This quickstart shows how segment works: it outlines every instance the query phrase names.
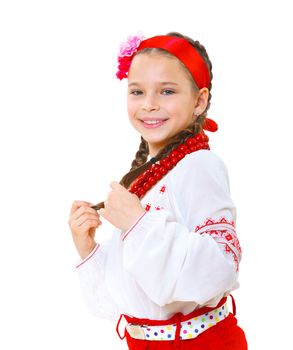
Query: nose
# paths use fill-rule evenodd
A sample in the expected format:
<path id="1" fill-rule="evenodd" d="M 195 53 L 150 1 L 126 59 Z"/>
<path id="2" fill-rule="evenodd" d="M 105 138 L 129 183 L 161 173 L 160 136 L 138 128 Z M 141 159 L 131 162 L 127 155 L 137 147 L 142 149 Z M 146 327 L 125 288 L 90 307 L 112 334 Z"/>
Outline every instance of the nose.
<path id="1" fill-rule="evenodd" d="M 143 99 L 143 104 L 142 106 L 143 110 L 150 112 L 150 111 L 154 111 L 159 109 L 159 104 L 157 98 L 152 94 L 146 94 L 144 100 Z"/>

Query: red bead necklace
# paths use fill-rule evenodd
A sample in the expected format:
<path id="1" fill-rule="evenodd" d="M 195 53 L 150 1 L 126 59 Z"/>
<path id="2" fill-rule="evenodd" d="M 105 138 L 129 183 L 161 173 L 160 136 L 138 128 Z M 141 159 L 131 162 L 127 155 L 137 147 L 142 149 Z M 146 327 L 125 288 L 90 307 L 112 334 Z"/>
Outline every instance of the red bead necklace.
<path id="1" fill-rule="evenodd" d="M 210 140 L 203 130 L 201 132 L 187 139 L 185 143 L 181 144 L 175 149 L 169 153 L 169 155 L 159 161 L 158 164 L 155 163 L 149 166 L 132 184 L 129 190 L 132 193 L 136 194 L 140 198 L 152 187 L 166 174 L 182 159 L 188 154 L 201 149 L 210 149 L 208 142 Z M 152 157 L 153 160 L 156 161 L 156 159 Z"/>

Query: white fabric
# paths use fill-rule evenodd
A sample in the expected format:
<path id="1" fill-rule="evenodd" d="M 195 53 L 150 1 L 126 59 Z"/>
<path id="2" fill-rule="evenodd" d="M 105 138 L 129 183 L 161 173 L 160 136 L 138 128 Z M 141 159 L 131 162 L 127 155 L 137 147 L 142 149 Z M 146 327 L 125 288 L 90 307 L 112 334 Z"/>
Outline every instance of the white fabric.
<path id="1" fill-rule="evenodd" d="M 115 227 L 111 238 L 103 242 L 85 259 L 78 262 L 77 269 L 83 297 L 91 312 L 99 317 L 117 321 L 121 313 L 136 317 L 161 320 L 171 318 L 176 312 L 189 313 L 195 309 L 204 306 L 215 307 L 222 297 L 239 287 L 238 278 L 238 265 L 241 258 L 241 251 L 235 230 L 236 208 L 230 196 L 229 180 L 227 168 L 218 155 L 209 150 L 200 150 L 187 155 L 150 190 L 142 198 L 141 202 L 144 208 L 149 209 L 125 232 Z"/>

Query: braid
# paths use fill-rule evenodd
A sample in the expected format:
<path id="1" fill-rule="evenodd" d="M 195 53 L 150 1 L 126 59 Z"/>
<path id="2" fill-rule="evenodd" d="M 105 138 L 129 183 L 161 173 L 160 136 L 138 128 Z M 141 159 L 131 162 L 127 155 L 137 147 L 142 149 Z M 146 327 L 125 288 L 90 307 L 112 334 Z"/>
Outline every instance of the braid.
<path id="1" fill-rule="evenodd" d="M 205 110 L 185 129 L 184 129 L 172 137 L 169 141 L 158 153 L 155 157 L 157 161 L 158 161 L 164 158 L 172 151 L 185 142 L 188 138 L 193 136 L 202 131 L 209 107 L 210 107 L 210 101 L 212 96 L 210 92 L 212 88 L 212 80 L 213 76 L 212 71 L 212 64 L 204 46 L 197 41 L 192 40 L 192 39 L 177 32 L 171 32 L 165 35 L 168 35 L 183 38 L 185 39 L 197 50 L 204 60 L 209 70 L 210 76 L 210 81 L 208 102 Z M 131 164 L 131 167 L 128 173 L 124 175 L 120 181 L 121 185 L 128 189 L 134 180 L 148 168 L 152 165 L 151 161 L 146 161 L 149 154 L 149 148 L 147 143 L 141 135 L 141 142 L 138 150 L 135 155 L 135 157 Z M 165 55 L 174 56 L 165 50 L 158 48 L 155 49 L 151 48 L 147 48 L 140 51 L 136 54 L 155 52 Z M 186 68 L 181 61 L 179 61 L 188 74 L 195 90 L 199 90 L 195 82 L 190 73 Z M 101 202 L 92 207 L 97 210 L 104 207 L 104 202 Z"/>
<path id="2" fill-rule="evenodd" d="M 146 162 L 147 158 L 149 154 L 149 150 L 148 143 L 144 140 L 142 136 L 141 137 L 141 142 L 139 148 L 135 156 L 135 158 L 132 162 L 130 171 L 131 171 L 137 168 Z"/>

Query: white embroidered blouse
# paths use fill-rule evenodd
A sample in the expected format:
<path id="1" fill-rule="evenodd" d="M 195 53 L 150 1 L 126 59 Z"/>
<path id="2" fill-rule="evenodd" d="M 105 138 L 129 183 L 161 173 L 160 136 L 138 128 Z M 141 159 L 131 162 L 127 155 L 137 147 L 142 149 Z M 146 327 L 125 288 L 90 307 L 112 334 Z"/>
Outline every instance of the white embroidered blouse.
<path id="1" fill-rule="evenodd" d="M 230 188 L 227 168 L 219 156 L 210 150 L 200 150 L 187 155 L 142 197 L 141 202 L 146 211 L 137 220 L 127 231 L 114 228 L 112 237 L 97 245 L 88 257 L 78 262 L 76 268 L 78 273 L 82 297 L 91 312 L 98 317 L 116 321 L 122 313 L 137 317 L 161 320 L 170 318 L 177 312 L 188 313 L 202 306 L 215 306 L 223 296 L 227 296 L 231 291 L 239 287 L 238 278 L 238 269 L 241 256 L 241 250 L 235 229 L 236 209 L 230 195 Z"/>

